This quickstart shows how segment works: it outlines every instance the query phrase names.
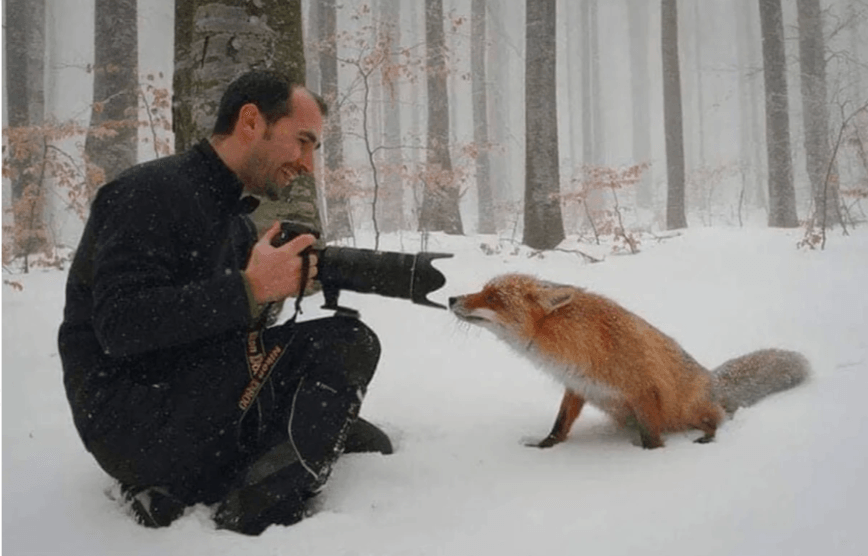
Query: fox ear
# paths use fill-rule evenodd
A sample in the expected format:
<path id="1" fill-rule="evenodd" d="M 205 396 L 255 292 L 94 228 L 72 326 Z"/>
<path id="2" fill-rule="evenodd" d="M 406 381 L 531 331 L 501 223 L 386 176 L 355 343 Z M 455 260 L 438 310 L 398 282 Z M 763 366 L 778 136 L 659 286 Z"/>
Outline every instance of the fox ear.
<path id="1" fill-rule="evenodd" d="M 547 313 L 554 311 L 570 303 L 573 299 L 576 292 L 575 288 L 569 286 L 553 285 L 550 287 L 541 288 L 539 296 L 539 301 L 541 305 Z"/>

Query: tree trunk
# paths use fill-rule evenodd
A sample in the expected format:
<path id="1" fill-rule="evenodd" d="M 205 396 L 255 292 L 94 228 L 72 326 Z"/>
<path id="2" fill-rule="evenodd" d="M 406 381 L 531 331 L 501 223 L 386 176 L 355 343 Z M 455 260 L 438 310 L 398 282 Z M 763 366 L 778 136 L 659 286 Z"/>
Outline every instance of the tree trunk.
<path id="1" fill-rule="evenodd" d="M 455 181 L 449 151 L 449 111 L 447 91 L 447 72 L 445 56 L 444 18 L 442 0 L 425 0 L 426 42 L 426 60 L 428 103 L 427 162 L 423 202 L 420 219 L 420 231 L 443 231 L 449 234 L 463 234 L 463 229 L 459 207 L 459 190 Z"/>
<path id="2" fill-rule="evenodd" d="M 668 184 L 667 189 L 667 212 L 666 217 L 667 229 L 678 229 L 687 227 L 685 204 L 685 170 L 681 92 L 678 44 L 677 0 L 662 0 L 661 5 L 664 114 L 664 118 Z"/>
<path id="3" fill-rule="evenodd" d="M 553 249 L 565 238 L 560 201 L 557 105 L 556 98 L 556 0 L 540 0 L 526 3 L 526 65 L 525 88 L 526 116 L 526 169 L 523 243 L 535 249 Z"/>
<path id="4" fill-rule="evenodd" d="M 350 220 L 349 207 L 346 187 L 341 186 L 340 174 L 344 169 L 343 143 L 340 110 L 333 109 L 324 123 L 323 149 L 325 166 L 324 178 L 328 226 L 327 238 L 331 240 L 352 237 L 353 231 Z M 323 97 L 330 106 L 337 108 L 338 84 L 336 13 L 336 0 L 319 0 L 319 36 L 322 46 L 319 54 L 321 87 L 320 91 Z"/>
<path id="5" fill-rule="evenodd" d="M 580 19 L 581 55 L 581 73 L 582 79 L 581 83 L 582 91 L 581 95 L 582 103 L 581 111 L 582 131 L 582 162 L 586 165 L 595 164 L 594 153 L 594 142 L 592 88 L 592 56 L 589 39 L 590 35 L 590 0 L 582 0 L 581 4 Z"/>
<path id="6" fill-rule="evenodd" d="M 491 196 L 505 202 L 498 207 L 494 207 L 495 228 L 514 227 L 519 217 L 518 211 L 507 211 L 508 202 L 515 200 L 515 196 L 508 185 L 513 181 L 510 169 L 510 159 L 507 153 L 509 140 L 508 103 L 510 81 L 509 60 L 509 41 L 504 20 L 506 8 L 501 1 L 489 1 L 487 8 L 488 28 L 491 39 L 491 44 L 488 50 L 487 71 L 489 78 L 487 93 L 489 104 L 489 138 L 494 148 L 489 153 L 492 189 L 498 191 Z"/>
<path id="7" fill-rule="evenodd" d="M 823 34 L 823 22 L 819 0 L 798 0 L 799 51 L 800 57 L 802 103 L 805 134 L 806 165 L 813 197 L 815 219 L 818 224 L 826 223 L 830 225 L 839 223 L 837 167 L 832 160 L 829 139 L 829 106 L 827 94 L 825 51 L 825 42 Z"/>
<path id="8" fill-rule="evenodd" d="M 589 32 L 587 36 L 589 50 L 590 54 L 591 70 L 590 76 L 591 86 L 593 150 L 592 164 L 600 166 L 606 163 L 606 152 L 605 129 L 603 114 L 603 103 L 601 90 L 598 4 L 597 0 L 586 0 L 590 3 L 589 14 Z"/>
<path id="9" fill-rule="evenodd" d="M 754 111 L 755 77 L 754 73 L 755 61 L 749 46 L 755 42 L 749 17 L 753 12 L 754 4 L 753 0 L 740 0 L 736 8 L 737 34 L 735 41 L 738 64 L 739 149 L 740 165 L 744 203 L 751 207 L 766 206 L 756 179 L 756 168 L 761 164 L 755 152 L 760 146 L 754 139 L 753 131 L 756 115 Z"/>
<path id="10" fill-rule="evenodd" d="M 651 108 L 649 96 L 650 82 L 648 67 L 649 37 L 648 22 L 650 17 L 648 0 L 628 0 L 628 25 L 630 40 L 630 72 L 632 99 L 632 152 L 635 163 L 651 163 L 651 141 L 650 114 Z M 649 209 L 653 206 L 653 194 L 650 165 L 643 173 L 636 190 L 637 206 Z"/>
<path id="11" fill-rule="evenodd" d="M 176 0 L 176 15 L 183 22 L 192 22 L 187 59 L 175 61 L 181 69 L 190 68 L 189 89 L 175 92 L 179 100 L 189 99 L 191 115 L 188 128 L 175 127 L 177 144 L 190 145 L 211 134 L 222 94 L 230 82 L 245 72 L 256 69 L 271 69 L 281 72 L 294 82 L 304 84 L 305 80 L 301 0 L 287 0 L 280 2 L 250 2 L 246 0 L 222 0 L 200 1 L 190 19 L 185 13 L 177 14 L 184 2 Z M 264 197 L 252 217 L 260 231 L 268 227 L 277 219 L 295 220 L 321 230 L 321 220 L 318 212 L 315 180 L 303 175 L 284 191 L 282 198 L 275 202 Z M 179 32 L 182 39 L 188 34 L 182 28 Z M 180 51 L 176 46 L 176 54 L 183 51 L 183 43 Z"/>
<path id="12" fill-rule="evenodd" d="M 195 13 L 198 6 L 198 0 L 175 0 L 174 37 L 174 61 L 172 113 L 175 152 L 185 152 L 197 139 L 197 131 L 193 125 L 193 92 L 192 82 L 195 59 L 191 52 L 192 45 Z"/>
<path id="13" fill-rule="evenodd" d="M 583 74 L 581 73 L 582 59 L 584 49 L 581 32 L 580 2 L 564 2 L 561 20 L 563 23 L 562 28 L 572 32 L 566 32 L 566 42 L 564 66 L 566 67 L 567 87 L 568 125 L 569 149 L 565 158 L 569 159 L 571 172 L 574 178 L 582 160 L 581 152 L 582 144 L 582 88 Z M 571 31 L 578 27 L 579 31 Z"/>
<path id="14" fill-rule="evenodd" d="M 321 89 L 320 53 L 323 48 L 322 38 L 320 31 L 322 26 L 320 13 L 322 2 L 316 1 L 310 1 L 308 4 L 304 46 L 304 51 L 306 75 L 306 85 L 311 90 L 319 93 Z"/>
<path id="15" fill-rule="evenodd" d="M 380 0 L 379 10 L 383 27 L 381 33 L 389 38 L 388 59 L 382 67 L 379 76 L 382 105 L 382 144 L 385 148 L 383 154 L 384 166 L 382 195 L 378 220 L 382 232 L 393 232 L 405 228 L 401 169 L 404 163 L 403 152 L 401 148 L 400 90 L 398 81 L 390 72 L 384 73 L 388 69 L 395 68 L 401 63 L 397 54 L 401 43 L 400 4 L 399 0 Z"/>
<path id="16" fill-rule="evenodd" d="M 782 17 L 781 0 L 759 0 L 760 20 L 761 20 L 766 109 L 766 139 L 768 155 L 769 179 L 769 216 L 768 225 L 772 227 L 798 227 L 798 222 L 795 205 L 795 195 L 790 147 L 789 122 L 783 23 Z"/>
<path id="17" fill-rule="evenodd" d="M 697 145 L 698 149 L 697 154 L 698 161 L 697 166 L 702 169 L 706 164 L 705 146 L 704 99 L 703 76 L 702 47 L 703 39 L 701 25 L 700 8 L 701 2 L 696 2 L 693 7 L 694 22 L 694 28 L 693 32 L 695 56 L 696 88 Z"/>
<path id="18" fill-rule="evenodd" d="M 7 111 L 7 125 L 11 128 L 28 128 L 27 139 L 19 143 L 7 142 L 4 128 L 4 162 L 3 175 L 9 175 L 12 198 L 11 219 L 14 223 L 11 233 L 14 257 L 23 256 L 24 272 L 29 272 L 29 256 L 45 248 L 49 244 L 44 215 L 46 194 L 44 180 L 45 158 L 48 136 L 41 127 L 44 123 L 44 100 L 45 12 L 44 0 L 5 0 L 5 76 Z M 4 228 L 4 253 L 6 249 L 7 232 Z M 4 225 L 9 223 L 4 213 Z"/>
<path id="19" fill-rule="evenodd" d="M 45 0 L 5 0 L 5 81 L 6 91 L 5 100 L 7 104 L 6 123 L 10 128 L 42 125 L 44 118 L 44 84 L 45 26 Z M 14 168 L 11 184 L 12 199 L 17 200 L 21 198 L 27 183 L 33 183 L 33 175 L 25 175 L 25 170 L 33 165 L 33 152 L 21 159 L 14 155 L 5 157 Z"/>
<path id="20" fill-rule="evenodd" d="M 138 75 L 138 28 L 136 0 L 95 0 L 95 36 L 93 94 L 93 106 L 88 134 L 85 143 L 85 159 L 88 166 L 89 190 L 92 195 L 99 186 L 112 180 L 123 171 L 134 165 L 137 161 L 139 80 Z"/>
<path id="21" fill-rule="evenodd" d="M 491 234 L 496 232 L 493 199 L 490 177 L 489 146 L 488 131 L 485 59 L 486 29 L 485 19 L 486 15 L 486 0 L 471 0 L 471 63 L 474 141 L 477 149 L 475 174 L 478 197 L 478 233 Z"/>

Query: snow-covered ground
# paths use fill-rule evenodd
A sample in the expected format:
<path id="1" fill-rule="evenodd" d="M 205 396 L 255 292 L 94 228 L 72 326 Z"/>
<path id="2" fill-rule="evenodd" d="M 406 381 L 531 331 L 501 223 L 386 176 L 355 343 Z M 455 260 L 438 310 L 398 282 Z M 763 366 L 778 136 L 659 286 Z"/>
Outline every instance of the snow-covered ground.
<path id="1" fill-rule="evenodd" d="M 395 455 L 348 455 L 340 460 L 313 516 L 292 528 L 272 527 L 257 539 L 215 530 L 206 507 L 195 507 L 168 529 L 149 530 L 136 525 L 110 497 L 112 483 L 83 448 L 75 432 L 63 391 L 55 334 L 62 314 L 65 273 L 55 270 L 2 276 L 23 286 L 22 292 L 4 283 L 2 296 L 3 550 L 8 555 L 344 555 L 534 555 L 541 554 L 792 555 L 860 555 L 868 553 L 865 502 L 868 498 L 868 437 L 864 397 L 868 387 L 868 230 L 858 229 L 848 238 L 834 232 L 825 251 L 797 251 L 801 230 L 692 229 L 661 242 L 646 238 L 639 256 L 608 256 L 605 248 L 581 247 L 607 258 L 602 264 L 588 264 L 575 253 L 555 252 L 532 258 L 504 242 L 498 255 L 484 255 L 479 243 L 499 246 L 495 237 L 431 238 L 429 249 L 457 254 L 436 264 L 448 277 L 448 285 L 431 296 L 436 300 L 475 290 L 495 274 L 517 270 L 586 287 L 613 298 L 674 337 L 707 367 L 755 348 L 775 346 L 803 351 L 815 369 L 809 383 L 739 412 L 710 445 L 693 444 L 696 433 L 669 436 L 664 450 L 638 449 L 632 434 L 617 430 L 601 413 L 586 408 L 567 442 L 549 450 L 528 449 L 521 442 L 548 434 L 560 401 L 561 388 L 482 329 L 461 325 L 447 312 L 406 302 L 345 292 L 340 301 L 357 309 L 382 338 L 383 356 L 362 413 L 390 433 L 397 447 Z M 389 238 L 380 248 L 417 250 L 412 236 Z M 306 301 L 305 319 L 318 316 L 317 298 Z"/>

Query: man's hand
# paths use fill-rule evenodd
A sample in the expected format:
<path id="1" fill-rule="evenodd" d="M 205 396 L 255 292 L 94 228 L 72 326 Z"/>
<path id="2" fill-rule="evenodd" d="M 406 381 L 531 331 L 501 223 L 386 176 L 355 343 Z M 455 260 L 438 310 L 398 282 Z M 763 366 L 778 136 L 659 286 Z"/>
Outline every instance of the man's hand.
<path id="1" fill-rule="evenodd" d="M 302 252 L 316 241 L 315 236 L 308 234 L 300 235 L 279 248 L 271 246 L 272 239 L 280 232 L 280 222 L 275 222 L 272 226 L 259 240 L 253 248 L 249 262 L 244 272 L 249 282 L 255 301 L 260 304 L 280 300 L 297 295 L 301 288 Z M 313 279 L 317 272 L 317 256 L 310 252 L 310 265 L 308 279 Z"/>

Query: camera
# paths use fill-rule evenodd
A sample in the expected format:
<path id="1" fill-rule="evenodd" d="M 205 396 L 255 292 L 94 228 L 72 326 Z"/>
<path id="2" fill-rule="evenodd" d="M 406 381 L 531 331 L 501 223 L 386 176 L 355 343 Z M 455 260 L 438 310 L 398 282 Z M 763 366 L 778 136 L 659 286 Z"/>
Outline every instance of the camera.
<path id="1" fill-rule="evenodd" d="M 414 254 L 335 246 L 313 247 L 307 248 L 317 254 L 317 279 L 321 284 L 325 300 L 324 309 L 334 310 L 342 314 L 358 315 L 358 311 L 338 305 L 339 291 L 346 290 L 411 300 L 415 304 L 446 309 L 444 305 L 428 300 L 427 295 L 445 285 L 446 279 L 442 273 L 432 266 L 432 261 L 439 258 L 450 258 L 453 254 L 421 252 Z M 320 239 L 319 231 L 294 221 L 282 221 L 280 231 L 271 242 L 277 248 L 301 234 L 311 234 Z"/>

